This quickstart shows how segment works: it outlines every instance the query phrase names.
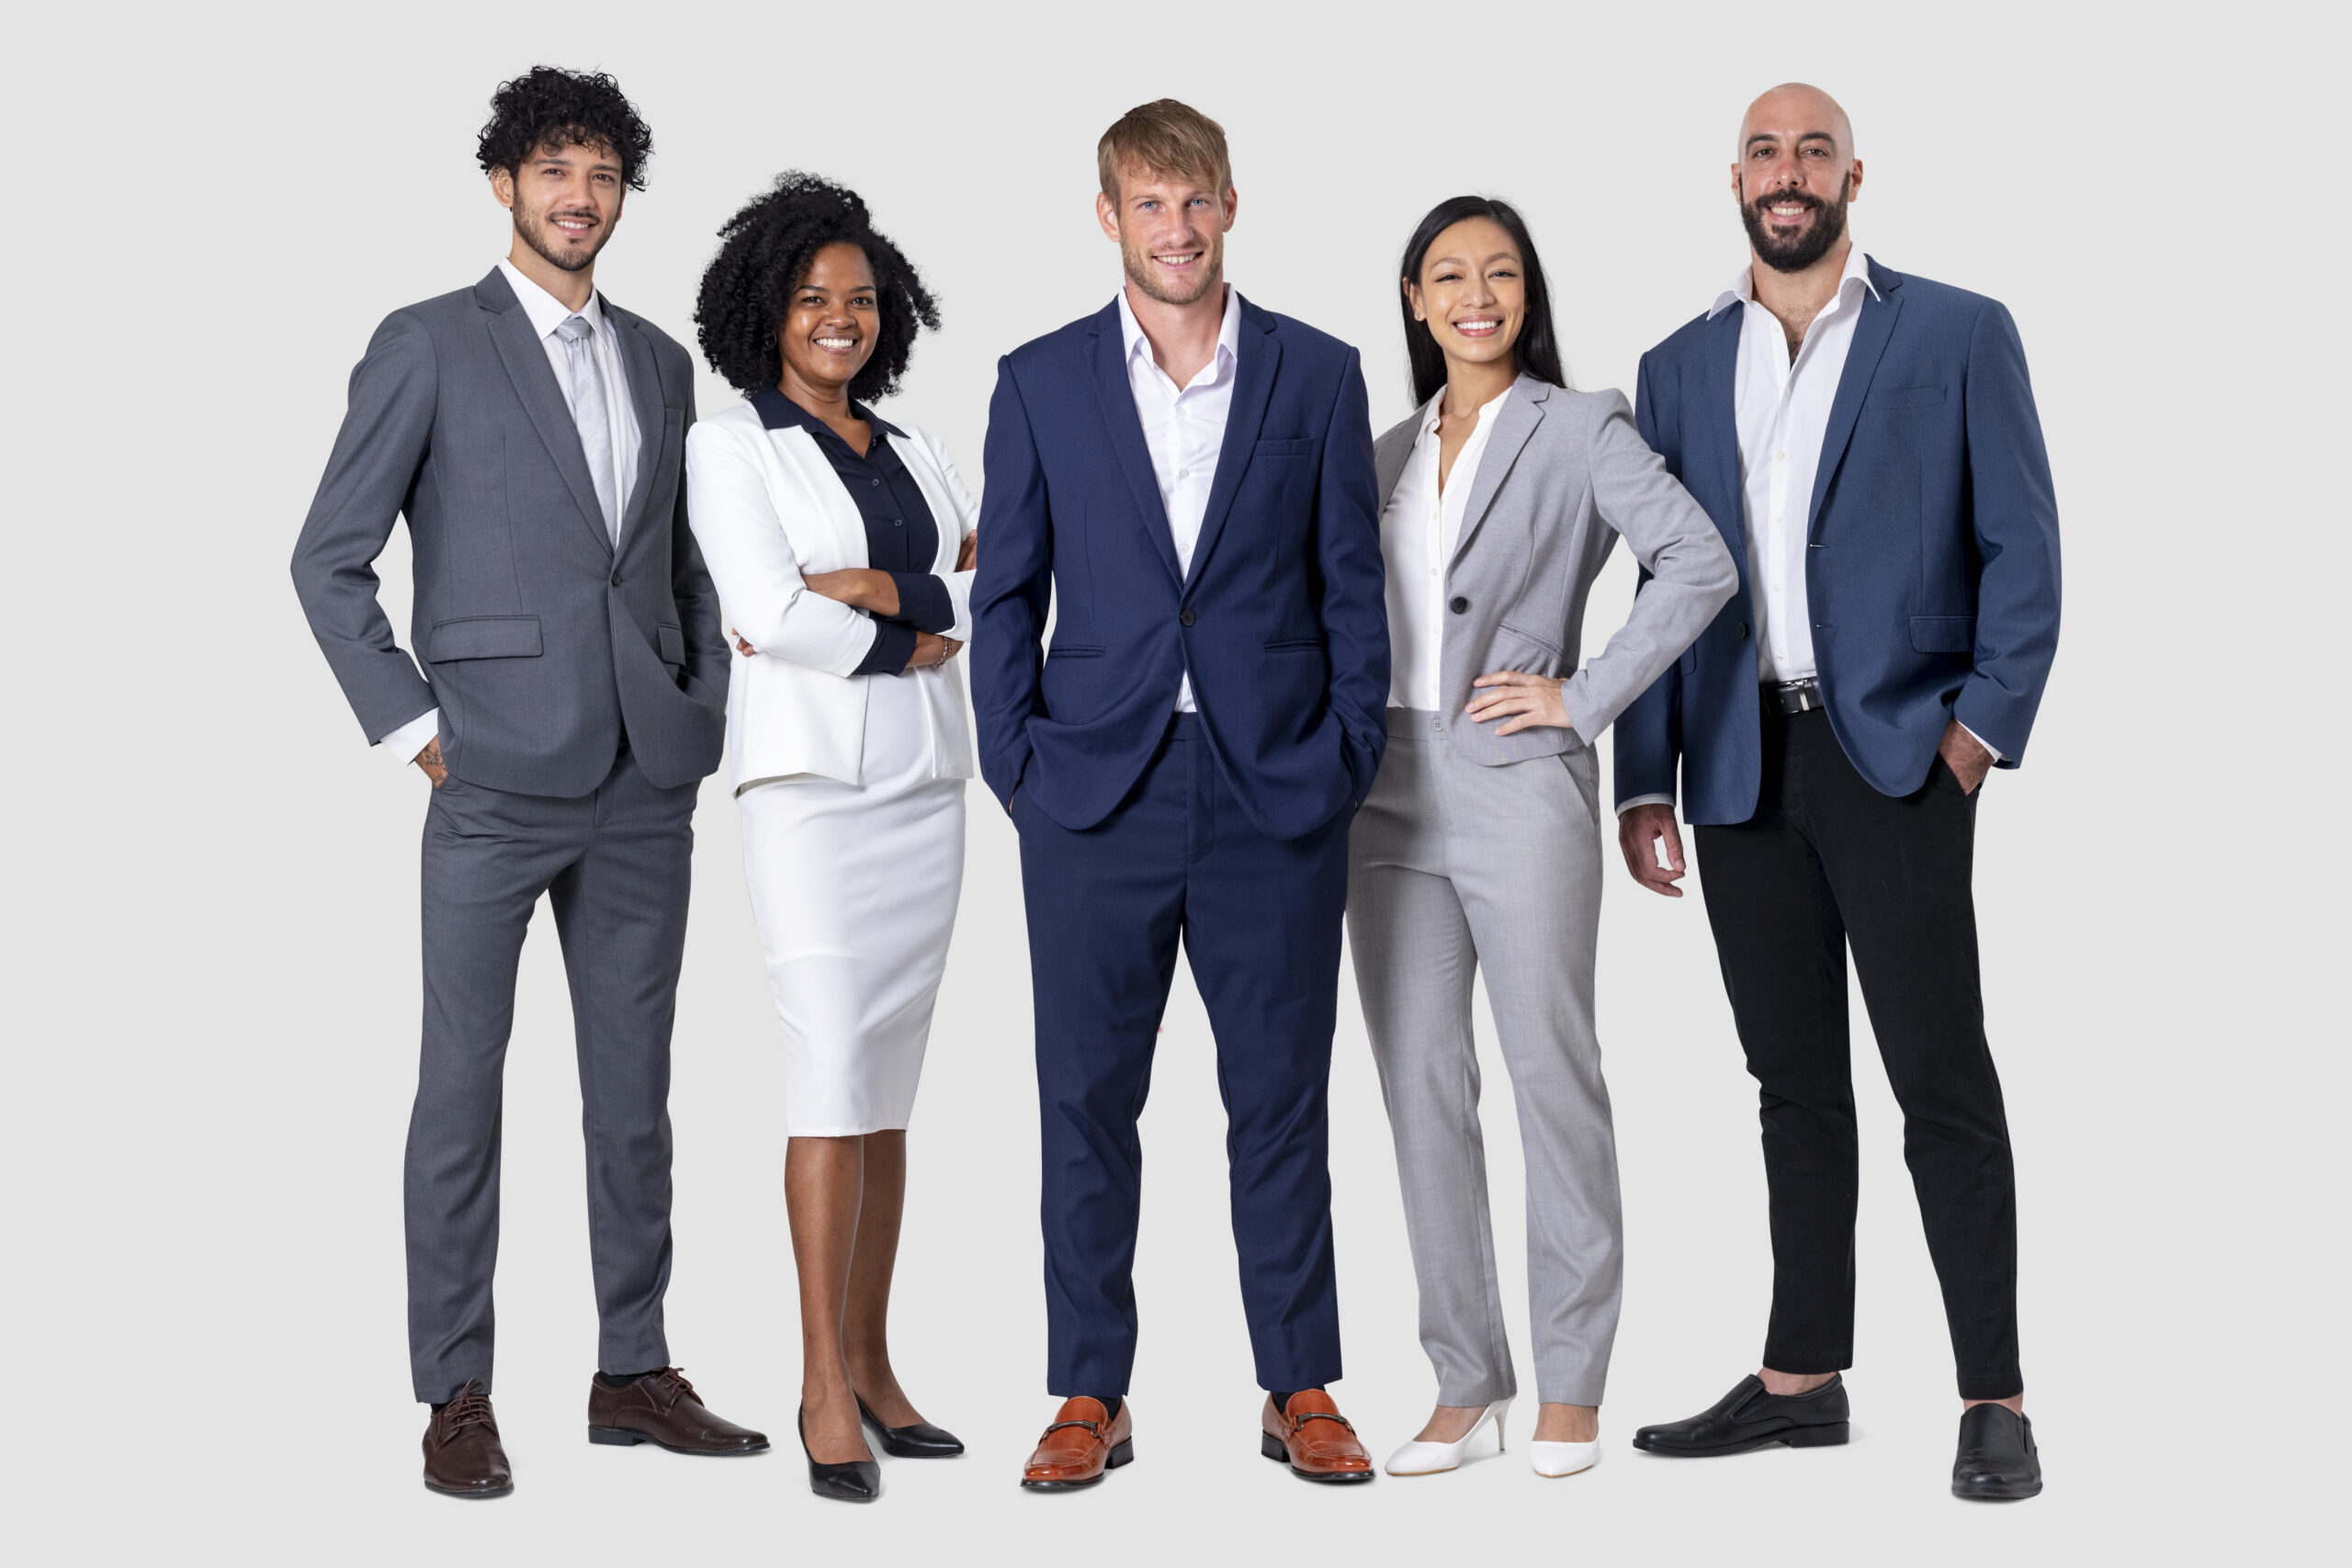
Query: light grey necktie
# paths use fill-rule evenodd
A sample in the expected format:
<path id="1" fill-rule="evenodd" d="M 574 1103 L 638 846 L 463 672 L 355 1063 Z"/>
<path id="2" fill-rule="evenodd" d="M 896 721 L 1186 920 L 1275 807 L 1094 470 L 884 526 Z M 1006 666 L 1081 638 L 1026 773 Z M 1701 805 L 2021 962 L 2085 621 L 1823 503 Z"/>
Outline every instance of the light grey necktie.
<path id="1" fill-rule="evenodd" d="M 611 541 L 617 547 L 619 527 L 614 443 L 605 386 L 589 341 L 594 328 L 584 317 L 575 314 L 567 317 L 556 329 L 565 344 L 571 390 L 571 411 Z"/>

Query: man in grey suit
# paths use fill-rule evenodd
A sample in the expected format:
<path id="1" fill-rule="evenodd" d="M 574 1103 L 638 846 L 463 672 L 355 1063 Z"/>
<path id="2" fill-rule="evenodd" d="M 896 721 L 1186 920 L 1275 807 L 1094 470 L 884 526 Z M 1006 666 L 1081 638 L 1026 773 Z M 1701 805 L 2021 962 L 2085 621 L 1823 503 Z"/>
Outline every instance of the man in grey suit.
<path id="1" fill-rule="evenodd" d="M 692 815 L 699 783 L 721 760 L 728 656 L 715 594 L 688 528 L 680 458 L 694 412 L 691 362 L 680 344 L 594 291 L 593 267 L 650 153 L 650 134 L 612 78 L 539 67 L 498 88 L 479 158 L 514 229 L 511 254 L 475 286 L 396 311 L 381 323 L 351 380 L 348 411 L 292 560 L 308 620 L 368 740 L 423 769 L 434 784 L 423 843 L 424 1030 L 404 1180 L 412 1366 L 416 1397 L 434 1407 L 424 1442 L 426 1486 L 457 1496 L 503 1495 L 513 1484 L 491 1404 L 502 1078 L 520 949 L 537 899 L 549 897 L 570 976 L 584 1111 L 591 1238 L 601 1338 L 590 1398 L 591 1440 L 718 1454 L 762 1450 L 767 1439 L 711 1415 L 669 1360 L 662 1314 L 671 1261 L 668 1057 L 688 902 Z M 374 561 L 404 513 L 415 561 L 411 659 L 379 604 Z"/>

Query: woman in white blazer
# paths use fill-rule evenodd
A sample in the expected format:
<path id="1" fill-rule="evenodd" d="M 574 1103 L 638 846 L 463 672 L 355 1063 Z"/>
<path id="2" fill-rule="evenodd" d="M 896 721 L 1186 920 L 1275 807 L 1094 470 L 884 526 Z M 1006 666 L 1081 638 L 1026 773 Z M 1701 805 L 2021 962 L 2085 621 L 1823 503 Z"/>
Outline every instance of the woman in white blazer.
<path id="1" fill-rule="evenodd" d="M 748 400 L 692 426 L 686 448 L 690 522 L 740 653 L 729 686 L 728 735 L 750 891 L 786 1043 L 786 1194 L 798 1276 L 804 1355 L 802 1438 L 819 1495 L 868 1502 L 879 1493 L 862 1424 L 898 1457 L 946 1457 L 963 1451 L 954 1436 L 924 1423 L 895 1379 L 887 1341 L 888 1303 L 904 1194 L 906 1134 L 961 888 L 965 782 L 975 770 L 956 656 L 967 631 L 976 507 L 937 442 L 910 426 L 882 421 L 864 402 L 896 390 L 919 328 L 937 326 L 937 310 L 910 264 L 872 225 L 857 196 L 817 177 L 789 173 L 730 220 L 703 282 L 695 317 L 706 356 Z"/>

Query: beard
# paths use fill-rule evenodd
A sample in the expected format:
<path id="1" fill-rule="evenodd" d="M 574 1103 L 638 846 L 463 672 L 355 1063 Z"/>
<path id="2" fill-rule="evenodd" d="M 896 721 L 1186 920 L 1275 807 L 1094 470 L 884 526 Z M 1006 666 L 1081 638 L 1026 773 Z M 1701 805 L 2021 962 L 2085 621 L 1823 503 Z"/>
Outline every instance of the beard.
<path id="1" fill-rule="evenodd" d="M 534 253 L 561 271 L 577 272 L 588 269 L 608 240 L 613 227 L 612 221 L 594 215 L 567 211 L 561 215 L 594 218 L 596 224 L 585 251 L 570 248 L 562 237 L 553 231 L 554 211 L 532 212 L 518 202 L 514 209 L 514 230 Z"/>
<path id="2" fill-rule="evenodd" d="M 1193 304 L 1221 284 L 1222 235 L 1209 236 L 1195 283 L 1185 292 L 1176 292 L 1159 281 L 1148 249 L 1136 250 L 1122 244 L 1124 269 L 1128 279 L 1148 298 L 1174 307 Z"/>
<path id="3" fill-rule="evenodd" d="M 1744 227 L 1758 257 L 1776 271 L 1791 274 L 1804 271 L 1824 257 L 1844 234 L 1851 180 L 1850 172 L 1842 181 L 1834 205 L 1804 192 L 1779 191 L 1741 205 Z M 1813 211 L 1813 220 L 1804 231 L 1792 235 L 1775 235 L 1765 222 L 1763 209 L 1793 202 Z"/>

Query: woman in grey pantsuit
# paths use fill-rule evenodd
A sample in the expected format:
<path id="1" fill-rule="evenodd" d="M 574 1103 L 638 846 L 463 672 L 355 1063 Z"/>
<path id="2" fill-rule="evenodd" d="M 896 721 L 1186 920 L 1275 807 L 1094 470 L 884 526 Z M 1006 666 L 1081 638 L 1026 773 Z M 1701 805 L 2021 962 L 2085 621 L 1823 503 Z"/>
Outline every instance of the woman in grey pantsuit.
<path id="1" fill-rule="evenodd" d="M 1623 395 L 1566 390 L 1543 272 L 1520 215 L 1501 201 L 1457 197 L 1423 220 L 1402 260 L 1403 309 L 1419 410 L 1376 444 L 1393 664 L 1388 753 L 1351 830 L 1348 922 L 1360 990 L 1395 1138 L 1420 1299 L 1421 1338 L 1439 1376 L 1438 1407 L 1420 1434 L 1388 1461 L 1391 1474 L 1449 1471 L 1483 1425 L 1500 1420 L 1516 1389 L 1498 1286 L 1477 1109 L 1479 1080 L 1470 1020 L 1473 979 L 1482 960 L 1501 1049 L 1514 1086 L 1527 1171 L 1529 1275 L 1540 1412 L 1531 1452 L 1540 1474 L 1572 1474 L 1598 1460 L 1598 1414 L 1620 1305 L 1622 1237 L 1613 1138 L 1594 1023 L 1594 966 L 1603 841 L 1593 739 L 1684 651 L 1735 591 L 1735 568 L 1713 524 L 1638 435 Z M 1645 570 L 1633 614 L 1598 656 L 1578 664 L 1588 590 L 1622 534 Z"/>

